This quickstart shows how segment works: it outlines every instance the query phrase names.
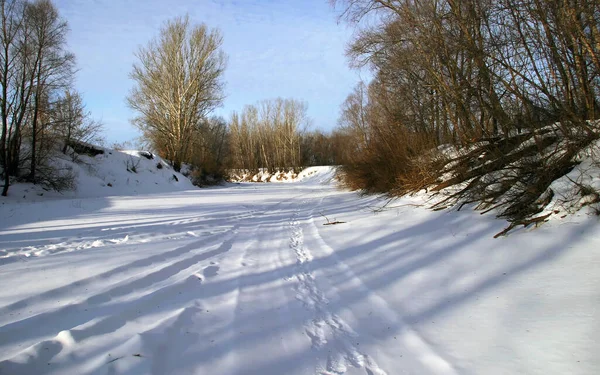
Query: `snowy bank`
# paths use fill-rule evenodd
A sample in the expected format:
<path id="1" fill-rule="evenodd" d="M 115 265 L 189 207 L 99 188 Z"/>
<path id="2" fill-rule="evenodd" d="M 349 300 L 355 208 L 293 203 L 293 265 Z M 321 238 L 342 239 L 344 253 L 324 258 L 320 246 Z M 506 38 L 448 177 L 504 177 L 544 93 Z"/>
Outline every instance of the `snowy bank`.
<path id="1" fill-rule="evenodd" d="M 82 198 L 152 194 L 196 189 L 187 177 L 173 170 L 168 163 L 163 160 L 157 155 L 144 151 L 129 150 L 121 151 L 106 149 L 104 153 L 94 156 L 78 155 L 75 162 L 65 155 L 54 158 L 54 163 L 63 170 L 70 170 L 75 177 L 75 190 L 58 192 L 28 183 L 16 183 L 10 186 L 9 197 L 0 198 L 0 203 L 13 200 L 26 201 L 54 198 Z"/>
<path id="2" fill-rule="evenodd" d="M 307 167 L 298 172 L 292 170 L 286 171 L 280 171 L 272 173 L 263 168 L 257 172 L 252 172 L 245 170 L 233 170 L 229 171 L 229 181 L 237 183 L 242 182 L 259 182 L 288 183 L 302 181 L 318 173 L 333 176 L 335 173 L 335 168 L 327 166 L 318 166 L 314 167 Z"/>

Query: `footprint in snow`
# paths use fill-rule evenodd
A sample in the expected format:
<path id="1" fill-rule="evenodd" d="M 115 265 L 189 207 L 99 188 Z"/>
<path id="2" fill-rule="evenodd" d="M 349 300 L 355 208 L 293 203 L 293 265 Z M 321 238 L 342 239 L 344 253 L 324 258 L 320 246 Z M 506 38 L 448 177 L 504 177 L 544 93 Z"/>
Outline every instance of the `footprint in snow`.
<path id="1" fill-rule="evenodd" d="M 217 275 L 220 268 L 220 267 L 215 265 L 211 265 L 203 269 L 203 275 L 206 277 L 210 277 L 215 276 Z"/>

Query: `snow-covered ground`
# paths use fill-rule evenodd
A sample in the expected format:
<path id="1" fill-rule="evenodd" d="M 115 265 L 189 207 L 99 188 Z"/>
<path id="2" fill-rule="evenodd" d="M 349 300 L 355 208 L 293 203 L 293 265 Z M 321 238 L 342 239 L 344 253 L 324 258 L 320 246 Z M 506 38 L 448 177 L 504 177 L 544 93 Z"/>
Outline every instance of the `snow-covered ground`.
<path id="1" fill-rule="evenodd" d="M 8 198 L 3 198 L 0 202 L 15 201 L 29 202 L 34 201 L 45 201 L 49 198 L 82 198 L 150 194 L 195 189 L 189 179 L 172 169 L 169 164 L 158 156 L 145 151 L 129 150 L 122 151 L 106 149 L 105 153 L 92 157 L 85 155 L 79 155 L 76 163 L 63 154 L 57 154 L 53 163 L 64 170 L 69 170 L 74 177 L 75 189 L 59 192 L 43 188 L 42 186 L 25 183 L 18 183 L 10 186 Z"/>
<path id="2" fill-rule="evenodd" d="M 336 189 L 330 168 L 312 168 L 301 181 L 288 184 L 241 184 L 227 187 L 139 195 L 40 200 L 36 202 L 5 201 L 0 210 L 0 374 L 518 374 L 597 374 L 600 370 L 600 233 L 598 218 L 582 214 L 553 219 L 539 229 L 517 230 L 507 237 L 492 239 L 507 223 L 470 210 L 434 212 L 425 208 L 421 197 L 401 198 L 382 211 L 373 210 L 385 202 Z M 344 222 L 326 226 L 327 220 Z"/>

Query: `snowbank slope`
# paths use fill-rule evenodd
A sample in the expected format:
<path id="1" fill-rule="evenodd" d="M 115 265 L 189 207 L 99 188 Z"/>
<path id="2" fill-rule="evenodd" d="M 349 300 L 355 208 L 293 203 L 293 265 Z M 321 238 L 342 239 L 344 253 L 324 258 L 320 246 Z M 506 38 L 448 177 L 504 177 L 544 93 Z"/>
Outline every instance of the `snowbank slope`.
<path id="1" fill-rule="evenodd" d="M 71 169 L 75 176 L 76 190 L 58 192 L 49 190 L 33 184 L 19 183 L 12 185 L 9 191 L 9 197 L 0 201 L 13 200 L 38 200 L 50 197 L 59 198 L 82 198 L 149 194 L 196 189 L 188 178 L 176 172 L 163 160 L 159 156 L 143 151 L 121 151 L 106 149 L 105 153 L 92 157 L 84 155 L 78 156 L 77 162 L 73 162 L 64 155 L 55 161 L 62 168 Z"/>

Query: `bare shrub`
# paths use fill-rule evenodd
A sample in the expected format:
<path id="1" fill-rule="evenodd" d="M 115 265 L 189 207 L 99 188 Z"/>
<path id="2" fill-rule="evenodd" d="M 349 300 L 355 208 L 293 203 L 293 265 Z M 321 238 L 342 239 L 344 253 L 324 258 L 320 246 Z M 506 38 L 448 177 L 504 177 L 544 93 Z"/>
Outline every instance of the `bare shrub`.
<path id="1" fill-rule="evenodd" d="M 125 163 L 126 165 L 126 170 L 129 172 L 133 173 L 137 173 L 141 160 L 140 158 L 135 158 L 131 156 L 129 156 Z"/>
<path id="2" fill-rule="evenodd" d="M 600 134 L 565 135 L 558 125 L 519 135 L 481 142 L 467 153 L 451 160 L 443 171 L 447 177 L 433 187 L 434 191 L 455 187 L 454 191 L 446 198 L 438 202 L 434 207 L 461 204 L 476 203 L 476 209 L 487 211 L 496 210 L 499 217 L 505 218 L 511 222 L 510 229 L 520 224 L 527 225 L 540 222 L 534 217 L 544 210 L 554 197 L 554 192 L 549 187 L 553 182 L 569 173 L 578 163 L 577 156 L 580 152 L 599 138 Z"/>
<path id="3" fill-rule="evenodd" d="M 553 196 L 547 189 L 553 181 L 569 172 L 577 162 L 576 154 L 598 138 L 597 120 L 600 116 L 600 53 L 598 41 L 598 1 L 547 2 L 528 0 L 423 1 L 331 0 L 341 11 L 340 17 L 360 28 L 347 49 L 352 66 L 371 69 L 374 78 L 368 84 L 360 83 L 343 104 L 340 123 L 343 132 L 349 139 L 350 151 L 344 158 L 343 179 L 347 186 L 367 192 L 380 192 L 400 195 L 426 187 L 438 191 L 448 189 L 454 192 L 436 206 L 473 203 L 483 210 L 494 210 L 514 223 L 531 222 Z M 459 154 L 447 160 L 440 147 L 448 145 Z M 362 27 L 364 18 L 371 20 Z"/>
<path id="4" fill-rule="evenodd" d="M 77 189 L 77 175 L 71 166 L 63 165 L 60 160 L 52 158 L 53 159 L 48 159 L 42 164 L 37 166 L 37 182 L 46 189 L 51 189 L 59 192 L 73 190 Z"/>

